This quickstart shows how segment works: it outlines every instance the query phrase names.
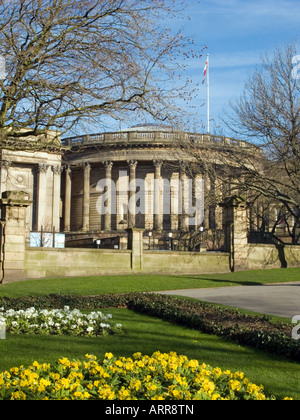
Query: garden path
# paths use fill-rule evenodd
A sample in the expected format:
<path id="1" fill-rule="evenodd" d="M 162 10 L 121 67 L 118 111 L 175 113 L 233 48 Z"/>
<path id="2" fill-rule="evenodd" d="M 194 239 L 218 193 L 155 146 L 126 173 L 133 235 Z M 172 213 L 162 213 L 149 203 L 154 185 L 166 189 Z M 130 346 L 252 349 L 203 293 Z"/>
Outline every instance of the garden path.
<path id="1" fill-rule="evenodd" d="M 205 301 L 244 309 L 269 315 L 275 315 L 290 318 L 300 314 L 300 281 L 291 283 L 281 283 L 253 286 L 240 286 L 212 288 L 196 289 L 174 290 L 170 290 L 158 292 L 162 294 L 185 296 Z"/>

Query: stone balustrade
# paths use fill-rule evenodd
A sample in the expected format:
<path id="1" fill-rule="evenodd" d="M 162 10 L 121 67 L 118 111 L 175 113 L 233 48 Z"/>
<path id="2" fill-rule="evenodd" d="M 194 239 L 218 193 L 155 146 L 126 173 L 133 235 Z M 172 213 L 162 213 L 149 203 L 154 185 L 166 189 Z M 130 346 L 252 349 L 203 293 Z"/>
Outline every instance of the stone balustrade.
<path id="1" fill-rule="evenodd" d="M 179 132 L 163 131 L 120 131 L 122 132 L 106 133 L 102 133 L 79 136 L 66 138 L 62 140 L 63 145 L 73 147 L 77 145 L 106 145 L 124 143 L 128 144 L 137 142 L 140 143 L 144 142 L 149 143 L 153 143 L 174 144 L 174 142 L 184 142 L 188 141 L 194 144 L 205 145 L 209 144 L 214 145 L 229 145 L 233 147 L 249 147 L 249 143 L 239 140 L 233 139 L 228 137 L 202 134 L 195 134 Z"/>

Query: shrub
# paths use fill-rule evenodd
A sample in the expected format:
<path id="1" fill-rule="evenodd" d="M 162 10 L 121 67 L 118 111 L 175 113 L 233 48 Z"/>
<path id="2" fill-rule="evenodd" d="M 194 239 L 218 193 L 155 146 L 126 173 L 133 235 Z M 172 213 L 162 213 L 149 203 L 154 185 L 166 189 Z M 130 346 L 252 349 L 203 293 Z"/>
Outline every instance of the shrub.
<path id="1" fill-rule="evenodd" d="M 141 294 L 133 299 L 127 304 L 129 308 L 139 312 L 154 316 L 157 316 L 165 320 L 199 330 L 205 333 L 216 335 L 239 342 L 240 344 L 252 346 L 278 355 L 282 355 L 300 361 L 300 341 L 292 338 L 291 333 L 291 328 L 288 324 L 278 323 L 274 324 L 264 317 L 246 315 L 234 310 L 219 308 L 212 305 L 181 299 L 173 298 L 169 296 L 153 294 Z"/>
<path id="2" fill-rule="evenodd" d="M 92 310 L 101 308 L 116 307 L 126 307 L 128 300 L 136 294 L 116 294 L 106 295 L 88 296 L 53 294 L 42 296 L 29 296 L 13 298 L 7 297 L 0 297 L 0 307 L 4 307 L 6 309 L 25 310 L 30 307 L 34 307 L 37 309 L 62 309 L 66 306 L 73 308 Z"/>

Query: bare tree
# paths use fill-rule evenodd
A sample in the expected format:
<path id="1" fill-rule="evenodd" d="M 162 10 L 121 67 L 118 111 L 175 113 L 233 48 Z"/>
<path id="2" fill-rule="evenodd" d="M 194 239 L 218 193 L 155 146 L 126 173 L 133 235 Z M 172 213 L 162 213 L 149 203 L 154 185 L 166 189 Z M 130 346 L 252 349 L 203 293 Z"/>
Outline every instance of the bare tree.
<path id="1" fill-rule="evenodd" d="M 131 113 L 145 112 L 159 120 L 171 120 L 179 110 L 174 107 L 174 100 L 186 87 L 186 81 L 179 85 L 177 77 L 185 66 L 184 59 L 192 43 L 179 32 L 174 34 L 166 26 L 171 14 L 179 11 L 177 6 L 183 3 L 169 0 L 8 0 L 0 0 L 0 54 L 6 60 L 6 77 L 0 81 L 0 142 L 7 147 L 39 147 L 30 140 L 30 136 L 44 136 L 49 129 L 66 132 L 80 124 L 95 122 L 100 126 L 107 115 L 117 120 Z M 14 140 L 18 137 L 23 139 L 19 144 Z"/>
<path id="2" fill-rule="evenodd" d="M 265 57 L 260 66 L 245 85 L 244 93 L 239 100 L 230 106 L 230 111 L 224 120 L 233 133 L 231 138 L 212 136 L 181 136 L 179 143 L 180 149 L 190 157 L 192 156 L 196 170 L 219 184 L 218 194 L 213 196 L 221 200 L 233 195 L 243 196 L 250 205 L 250 217 L 249 222 L 253 229 L 263 234 L 267 232 L 275 234 L 278 228 L 285 229 L 285 233 L 290 235 L 293 243 L 298 243 L 300 236 L 300 96 L 300 84 L 295 72 L 294 64 L 297 51 L 296 45 L 288 45 L 285 49 L 276 51 L 272 58 Z"/>
<path id="3" fill-rule="evenodd" d="M 253 143 L 262 151 L 263 155 L 260 160 L 250 154 L 239 157 L 238 165 L 240 173 L 238 187 L 244 191 L 253 191 L 258 196 L 264 197 L 279 208 L 277 222 L 275 219 L 275 225 L 284 220 L 295 244 L 299 240 L 300 192 L 300 88 L 299 80 L 294 76 L 293 59 L 297 52 L 297 45 L 289 45 L 284 49 L 278 49 L 272 58 L 264 58 L 262 64 L 246 84 L 244 92 L 239 101 L 231 106 L 232 112 L 227 120 L 227 124 L 239 138 L 245 139 Z"/>

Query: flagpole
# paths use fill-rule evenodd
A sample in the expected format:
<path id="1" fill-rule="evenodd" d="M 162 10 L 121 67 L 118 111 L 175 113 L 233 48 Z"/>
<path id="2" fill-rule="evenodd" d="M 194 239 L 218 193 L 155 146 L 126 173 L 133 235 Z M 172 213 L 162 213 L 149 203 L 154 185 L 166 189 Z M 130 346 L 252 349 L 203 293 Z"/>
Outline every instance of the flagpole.
<path id="1" fill-rule="evenodd" d="M 210 68 L 209 61 L 209 54 L 207 54 L 207 134 L 211 133 L 210 132 L 210 89 L 209 72 L 209 66 Z"/>

